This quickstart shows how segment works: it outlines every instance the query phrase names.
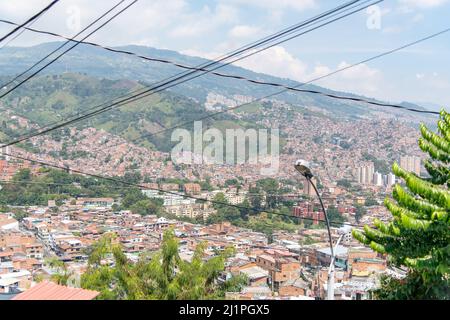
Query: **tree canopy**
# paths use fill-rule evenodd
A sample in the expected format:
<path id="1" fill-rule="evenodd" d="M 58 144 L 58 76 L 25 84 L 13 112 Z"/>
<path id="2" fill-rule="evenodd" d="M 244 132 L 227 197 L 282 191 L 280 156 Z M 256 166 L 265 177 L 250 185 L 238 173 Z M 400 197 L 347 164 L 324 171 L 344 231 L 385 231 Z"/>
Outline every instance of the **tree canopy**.
<path id="1" fill-rule="evenodd" d="M 226 291 L 235 290 L 239 291 L 242 286 L 246 284 L 246 279 L 242 277 L 234 277 L 222 282 L 217 281 L 220 273 L 224 271 L 226 258 L 232 254 L 233 249 L 229 248 L 210 258 L 205 257 L 206 243 L 200 243 L 196 248 L 191 261 L 184 261 L 179 255 L 178 242 L 172 229 L 168 229 L 164 234 L 160 250 L 151 256 L 142 256 L 137 263 L 130 262 L 112 235 L 105 236 L 93 245 L 89 258 L 87 271 L 81 276 L 81 287 L 87 289 L 96 290 L 100 292 L 98 299 L 155 299 L 168 300 L 181 299 L 194 300 L 223 298 Z M 113 263 L 107 263 L 108 259 Z"/>
<path id="2" fill-rule="evenodd" d="M 387 254 L 391 263 L 396 266 L 405 266 L 409 269 L 406 278 L 398 280 L 386 276 L 382 278 L 380 289 L 375 292 L 376 296 L 383 299 L 450 299 L 449 271 L 450 261 L 450 223 L 449 219 L 450 203 L 450 194 L 448 188 L 450 184 L 450 170 L 448 165 L 450 160 L 450 114 L 441 110 L 437 133 L 430 131 L 425 125 L 421 124 L 421 137 L 419 141 L 419 147 L 431 157 L 423 162 L 430 176 L 429 180 L 425 179 L 403 169 L 395 162 L 393 166 L 393 173 L 404 181 L 404 186 L 398 184 L 394 186 L 392 197 L 385 199 L 385 205 L 393 216 L 393 220 L 387 224 L 377 219 L 373 221 L 375 228 L 365 226 L 363 232 L 353 230 L 354 237 L 381 254 Z"/>

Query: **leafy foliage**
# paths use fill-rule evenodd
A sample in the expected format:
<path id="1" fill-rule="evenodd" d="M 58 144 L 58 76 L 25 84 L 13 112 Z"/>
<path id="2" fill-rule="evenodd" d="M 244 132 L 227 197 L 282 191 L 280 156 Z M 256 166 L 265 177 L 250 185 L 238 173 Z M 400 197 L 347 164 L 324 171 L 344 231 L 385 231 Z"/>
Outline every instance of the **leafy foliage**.
<path id="1" fill-rule="evenodd" d="M 193 300 L 223 298 L 226 291 L 239 288 L 246 280 L 241 277 L 237 278 L 232 278 L 222 283 L 217 281 L 220 274 L 224 269 L 224 264 L 227 257 L 232 253 L 232 249 L 228 249 L 208 259 L 205 256 L 206 243 L 202 243 L 197 246 L 190 262 L 182 260 L 178 254 L 178 242 L 170 228 L 164 234 L 161 250 L 150 257 L 145 255 L 135 264 L 128 261 L 120 246 L 111 235 L 105 236 L 95 244 L 89 257 L 88 268 L 81 278 L 81 286 L 86 289 L 96 290 L 100 292 L 98 299 L 159 299 L 164 300 L 189 299 Z M 108 261 L 112 261 L 112 265 L 108 265 Z"/>
<path id="2" fill-rule="evenodd" d="M 449 219 L 450 203 L 450 194 L 448 190 L 450 183 L 449 169 L 450 153 L 450 115 L 442 109 L 438 123 L 438 133 L 431 132 L 426 126 L 421 125 L 421 137 L 418 144 L 422 150 L 430 155 L 431 159 L 425 162 L 425 166 L 431 178 L 426 180 L 404 170 L 394 163 L 393 172 L 405 181 L 406 188 L 396 184 L 393 191 L 393 199 L 386 198 L 385 205 L 393 216 L 393 221 L 387 224 L 375 218 L 374 222 L 375 228 L 365 226 L 363 232 L 353 230 L 354 237 L 374 250 L 382 254 L 388 254 L 392 264 L 398 266 L 406 266 L 410 269 L 405 279 L 397 280 L 386 277 L 382 279 L 381 288 L 375 292 L 377 297 L 385 299 L 450 299 L 449 281 L 450 273 L 450 223 Z"/>
<path id="3" fill-rule="evenodd" d="M 334 225 L 338 225 L 340 224 L 342 225 L 346 220 L 346 218 L 339 213 L 338 209 L 334 206 L 330 206 L 327 210 L 328 219 L 333 222 Z"/>
<path id="4" fill-rule="evenodd" d="M 54 258 L 50 258 L 45 261 L 48 266 L 56 271 L 55 273 L 51 275 L 51 280 L 56 283 L 62 285 L 67 285 L 74 279 L 70 279 L 75 275 L 72 271 L 68 269 L 66 264 L 62 261 L 55 257 Z"/>
<path id="5" fill-rule="evenodd" d="M 48 200 L 56 200 L 57 202 L 72 197 L 111 197 L 120 195 L 124 195 L 129 188 L 115 184 L 109 181 L 85 177 L 78 175 L 73 175 L 63 171 L 51 169 L 41 169 L 39 175 L 33 176 L 29 169 L 20 169 L 13 177 L 12 182 L 3 184 L 0 193 L 0 205 L 47 205 Z"/>
<path id="6" fill-rule="evenodd" d="M 0 114 L 13 110 L 15 115 L 25 117 L 32 123 L 40 126 L 81 113 L 86 106 L 93 106 L 110 101 L 112 97 L 118 97 L 144 87 L 143 83 L 130 80 L 108 80 L 75 73 L 66 73 L 59 75 L 45 75 L 34 78 L 7 96 L 0 107 Z M 169 152 L 177 142 L 171 140 L 171 131 L 149 136 L 149 133 L 159 131 L 164 128 L 170 127 L 177 123 L 193 123 L 184 127 L 192 131 L 194 120 L 207 116 L 209 113 L 199 101 L 171 92 L 161 92 L 144 98 L 122 107 L 113 109 L 106 113 L 99 114 L 88 121 L 79 122 L 75 126 L 79 129 L 94 127 L 129 140 L 134 140 L 143 135 L 148 137 L 135 142 L 145 147 L 152 148 L 162 151 Z M 75 159 L 83 156 L 83 153 L 77 152 L 72 153 L 67 151 L 67 143 L 73 143 L 73 138 L 68 130 L 57 130 L 50 136 L 57 141 L 64 141 L 61 152 L 54 152 L 52 156 L 60 156 L 64 159 Z M 209 126 L 215 121 L 215 127 L 219 128 L 228 121 L 238 123 L 237 127 L 254 127 L 252 123 L 237 119 L 233 116 L 228 114 L 217 115 L 214 119 L 204 119 L 204 127 Z M 24 126 L 16 130 L 7 126 L 0 128 L 0 132 L 12 138 L 28 131 Z M 20 146 L 31 152 L 37 153 L 38 149 L 29 144 L 25 143 Z"/>
<path id="7" fill-rule="evenodd" d="M 363 216 L 367 213 L 367 211 L 365 207 L 357 204 L 356 206 L 355 204 L 355 210 L 356 208 L 355 215 L 355 219 L 358 224 L 359 222 Z"/>

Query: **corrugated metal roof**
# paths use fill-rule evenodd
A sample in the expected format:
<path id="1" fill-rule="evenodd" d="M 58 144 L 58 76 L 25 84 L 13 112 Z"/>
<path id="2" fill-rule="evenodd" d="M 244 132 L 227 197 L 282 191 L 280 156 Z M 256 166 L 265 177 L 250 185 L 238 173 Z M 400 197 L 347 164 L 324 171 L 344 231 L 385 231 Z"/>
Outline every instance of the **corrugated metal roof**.
<path id="1" fill-rule="evenodd" d="M 348 252 L 348 248 L 340 245 L 338 246 L 333 248 L 336 256 L 342 255 L 346 255 Z M 325 248 L 319 249 L 316 251 L 323 253 L 327 255 L 331 255 L 331 251 L 329 247 Z"/>
<path id="2" fill-rule="evenodd" d="M 12 300 L 91 300 L 98 296 L 100 292 L 77 288 L 73 288 L 55 284 L 55 283 L 44 281 L 40 283 L 20 294 L 14 297 Z"/>

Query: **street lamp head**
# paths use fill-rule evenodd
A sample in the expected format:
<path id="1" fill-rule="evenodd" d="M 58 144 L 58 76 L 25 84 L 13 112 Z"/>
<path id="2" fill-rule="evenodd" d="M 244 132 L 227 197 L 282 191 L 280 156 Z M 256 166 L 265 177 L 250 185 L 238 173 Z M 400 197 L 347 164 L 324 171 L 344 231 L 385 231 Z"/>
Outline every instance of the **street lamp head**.
<path id="1" fill-rule="evenodd" d="M 306 178 L 309 179 L 313 177 L 313 175 L 310 168 L 309 167 L 309 163 L 305 160 L 299 159 L 301 160 L 297 160 L 295 164 L 295 169 L 302 175 Z"/>

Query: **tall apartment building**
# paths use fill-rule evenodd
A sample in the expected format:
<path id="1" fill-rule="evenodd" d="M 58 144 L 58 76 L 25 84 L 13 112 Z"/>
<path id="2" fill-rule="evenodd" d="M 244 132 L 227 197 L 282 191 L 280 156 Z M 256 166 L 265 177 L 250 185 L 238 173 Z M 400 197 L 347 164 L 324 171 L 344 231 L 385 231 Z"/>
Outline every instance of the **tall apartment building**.
<path id="1" fill-rule="evenodd" d="M 412 172 L 416 174 L 416 175 L 420 175 L 421 167 L 421 159 L 420 157 L 412 156 L 402 156 L 400 159 L 400 167 L 410 172 Z"/>
<path id="2" fill-rule="evenodd" d="M 395 184 L 396 182 L 396 177 L 393 173 L 389 173 L 386 177 L 386 185 L 390 187 L 391 186 Z"/>
<path id="3" fill-rule="evenodd" d="M 381 173 L 377 172 L 376 171 L 373 175 L 373 184 L 377 186 L 382 186 L 384 185 L 383 176 Z"/>
<path id="4" fill-rule="evenodd" d="M 375 172 L 374 168 L 374 164 L 371 162 L 366 165 L 362 166 L 361 166 L 355 169 L 354 174 L 356 177 L 357 182 L 361 184 L 371 184 L 373 181 L 373 177 Z"/>

